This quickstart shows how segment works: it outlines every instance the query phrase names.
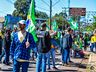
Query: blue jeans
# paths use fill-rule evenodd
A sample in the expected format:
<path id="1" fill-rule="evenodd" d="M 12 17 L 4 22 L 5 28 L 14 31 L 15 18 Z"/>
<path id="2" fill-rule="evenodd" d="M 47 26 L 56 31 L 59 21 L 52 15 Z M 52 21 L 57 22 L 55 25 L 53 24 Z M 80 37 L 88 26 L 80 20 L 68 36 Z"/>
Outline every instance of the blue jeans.
<path id="1" fill-rule="evenodd" d="M 13 72 L 20 72 L 20 68 L 22 65 L 22 72 L 28 72 L 29 62 L 19 62 L 16 60 L 14 60 Z"/>
<path id="2" fill-rule="evenodd" d="M 48 68 L 50 68 L 50 54 L 52 57 L 53 67 L 55 67 L 55 49 L 53 48 L 49 51 L 48 56 Z"/>
<path id="3" fill-rule="evenodd" d="M 63 48 L 61 52 L 62 58 L 62 63 L 64 63 L 64 50 Z"/>
<path id="4" fill-rule="evenodd" d="M 70 58 L 70 49 L 64 49 L 64 51 L 63 55 L 64 53 L 63 58 L 64 56 L 63 61 L 63 62 L 67 64 L 69 62 Z"/>
<path id="5" fill-rule="evenodd" d="M 40 69 L 42 69 L 42 72 L 46 72 L 46 62 L 47 60 L 46 53 L 38 53 L 37 57 L 36 66 L 36 72 L 40 72 L 41 70 Z M 43 68 L 41 68 L 41 67 L 42 67 Z"/>
<path id="6" fill-rule="evenodd" d="M 91 43 L 90 49 L 93 53 L 94 46 L 94 43 Z"/>
<path id="7" fill-rule="evenodd" d="M 96 53 L 96 42 L 94 43 L 95 51 Z"/>
<path id="8" fill-rule="evenodd" d="M 0 56 L 0 61 L 1 61 L 5 54 L 5 50 L 3 48 L 2 54 Z"/>
<path id="9" fill-rule="evenodd" d="M 32 58 L 34 61 L 34 55 L 37 59 L 37 53 L 32 50 Z"/>
<path id="10" fill-rule="evenodd" d="M 4 61 L 5 63 L 9 63 L 9 59 L 10 53 L 10 49 L 8 49 L 4 48 L 5 52 L 5 57 Z"/>

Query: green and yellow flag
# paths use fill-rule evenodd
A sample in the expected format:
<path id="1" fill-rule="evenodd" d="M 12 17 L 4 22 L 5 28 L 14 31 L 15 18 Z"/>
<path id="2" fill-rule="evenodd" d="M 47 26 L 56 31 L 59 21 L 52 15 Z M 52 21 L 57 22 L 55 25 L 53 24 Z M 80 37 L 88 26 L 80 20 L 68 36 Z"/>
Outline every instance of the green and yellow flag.
<path id="1" fill-rule="evenodd" d="M 34 4 L 34 0 L 31 0 L 31 2 L 28 14 L 27 18 L 27 22 L 28 28 L 27 30 L 32 34 L 35 42 L 39 41 L 38 40 L 36 36 L 35 23 L 36 23 L 35 20 L 35 11 Z"/>
<path id="2" fill-rule="evenodd" d="M 69 23 L 71 28 L 74 30 L 78 30 L 78 24 L 79 23 L 75 22 L 71 17 L 70 20 L 68 20 Z"/>

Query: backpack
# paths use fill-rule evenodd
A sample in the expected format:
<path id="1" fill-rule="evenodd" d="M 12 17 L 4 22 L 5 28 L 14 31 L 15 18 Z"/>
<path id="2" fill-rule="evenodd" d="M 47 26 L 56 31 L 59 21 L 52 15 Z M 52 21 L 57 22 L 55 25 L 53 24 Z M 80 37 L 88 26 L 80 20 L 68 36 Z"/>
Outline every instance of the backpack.
<path id="1" fill-rule="evenodd" d="M 48 31 L 46 31 L 43 37 L 39 37 L 38 41 L 39 39 L 38 51 L 42 53 L 46 53 L 49 52 L 50 48 L 51 50 L 51 39 L 50 35 Z M 42 31 L 41 30 L 41 32 L 42 32 Z"/>

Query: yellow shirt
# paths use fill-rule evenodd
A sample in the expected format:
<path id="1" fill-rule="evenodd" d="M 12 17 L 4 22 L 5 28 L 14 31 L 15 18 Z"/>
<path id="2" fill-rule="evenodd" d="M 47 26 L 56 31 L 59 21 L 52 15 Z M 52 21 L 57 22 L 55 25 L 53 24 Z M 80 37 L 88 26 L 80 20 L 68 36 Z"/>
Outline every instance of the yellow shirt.
<path id="1" fill-rule="evenodd" d="M 96 42 L 96 36 L 92 36 L 91 39 L 91 43 L 92 43 Z"/>

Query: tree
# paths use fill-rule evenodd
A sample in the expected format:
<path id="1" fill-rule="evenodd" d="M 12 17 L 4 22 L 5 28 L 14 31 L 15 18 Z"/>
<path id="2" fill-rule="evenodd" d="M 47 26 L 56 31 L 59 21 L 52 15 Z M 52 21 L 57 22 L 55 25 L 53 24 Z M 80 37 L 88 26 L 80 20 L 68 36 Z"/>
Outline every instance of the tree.
<path id="1" fill-rule="evenodd" d="M 68 24 L 69 24 L 66 19 L 66 15 L 67 17 L 66 13 L 59 12 L 61 13 L 58 14 L 56 13 L 53 18 L 55 18 L 57 22 L 58 26 L 59 27 L 63 29 L 65 29 L 65 26 L 66 28 Z"/>
<path id="2" fill-rule="evenodd" d="M 27 18 L 27 16 L 29 8 L 31 1 L 32 0 L 17 0 L 14 4 L 15 9 L 16 8 L 13 12 L 13 16 L 20 16 L 24 19 L 26 20 Z M 35 10 L 35 14 L 37 18 L 48 18 L 48 15 L 44 12 L 39 11 Z M 35 0 L 33 1 L 35 2 Z M 35 5 L 35 3 L 33 4 Z M 37 6 L 35 6 L 35 7 L 36 7 Z"/>
<path id="3" fill-rule="evenodd" d="M 96 30 L 96 16 L 94 16 L 94 22 L 90 25 L 89 26 L 87 25 L 86 27 L 82 28 L 82 30 L 87 31 L 94 31 L 95 28 Z"/>
<path id="4" fill-rule="evenodd" d="M 14 7 L 16 8 L 13 12 L 13 16 L 20 16 L 24 19 L 27 19 L 27 17 L 29 6 L 31 2 L 31 0 L 16 0 L 15 4 L 14 2 Z"/>
<path id="5" fill-rule="evenodd" d="M 44 12 L 43 12 L 36 10 L 36 17 L 39 18 L 48 18 L 48 15 Z"/>
<path id="6" fill-rule="evenodd" d="M 94 29 L 96 29 L 96 16 L 94 16 L 93 28 Z"/>

